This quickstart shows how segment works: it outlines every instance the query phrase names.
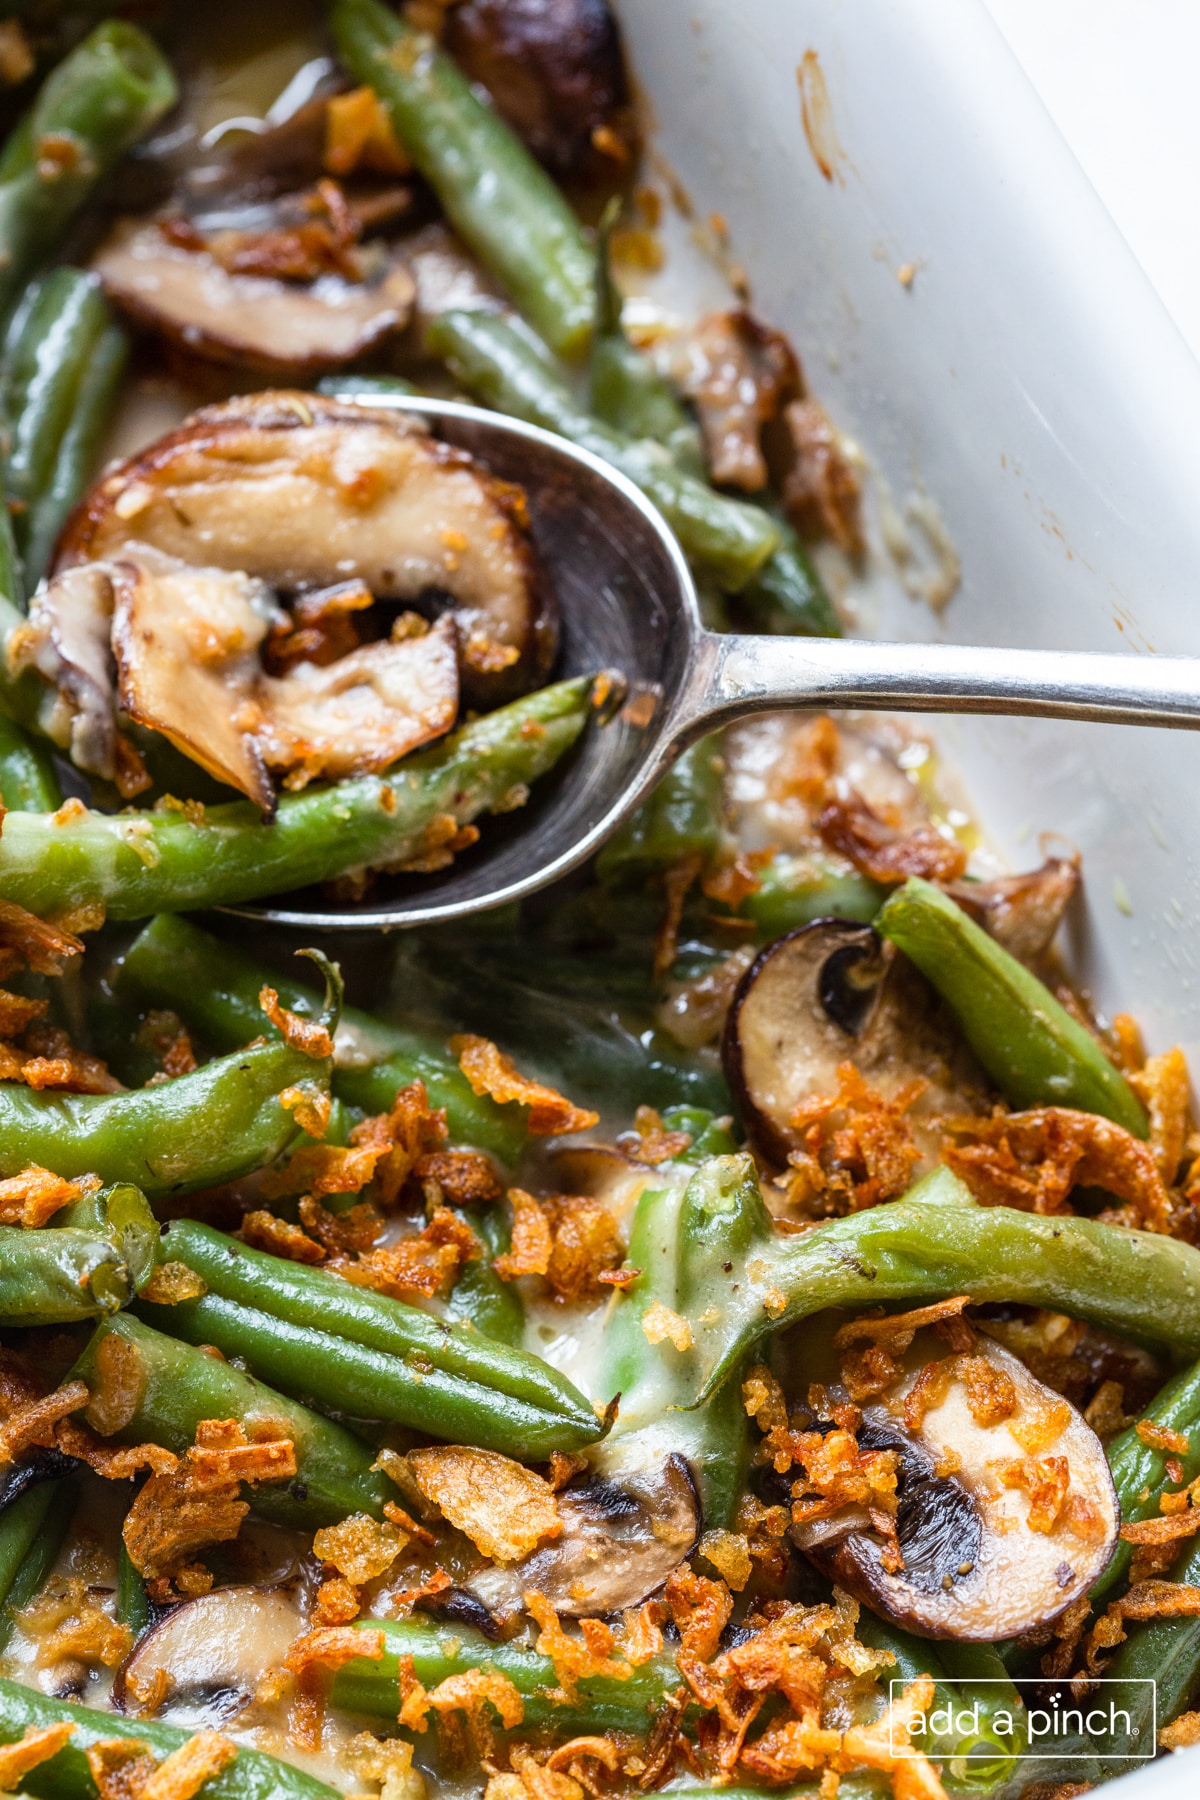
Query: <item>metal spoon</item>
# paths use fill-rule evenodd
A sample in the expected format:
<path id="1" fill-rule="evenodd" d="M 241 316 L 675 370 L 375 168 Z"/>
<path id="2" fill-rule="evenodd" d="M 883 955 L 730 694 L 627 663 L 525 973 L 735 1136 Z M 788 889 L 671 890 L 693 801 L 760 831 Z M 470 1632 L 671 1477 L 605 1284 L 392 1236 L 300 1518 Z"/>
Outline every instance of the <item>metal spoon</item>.
<path id="1" fill-rule="evenodd" d="M 519 899 L 566 875 L 599 848 L 691 741 L 735 719 L 780 708 L 850 708 L 1047 716 L 1090 721 L 1200 728 L 1200 659 L 709 633 L 702 625 L 692 577 L 673 535 L 656 510 L 626 478 L 589 453 L 536 427 L 466 404 L 374 395 L 366 403 L 420 414 L 438 437 L 479 457 L 500 477 L 521 483 L 527 494 L 535 543 L 559 598 L 563 643 L 556 676 L 616 669 L 628 682 L 628 698 L 612 720 L 589 728 L 569 764 L 537 786 L 527 807 L 485 823 L 481 844 L 442 873 L 399 880 L 368 903 L 331 910 L 318 896 L 297 895 L 282 906 L 235 910 L 273 923 L 333 928 L 397 928 L 448 920 Z"/>

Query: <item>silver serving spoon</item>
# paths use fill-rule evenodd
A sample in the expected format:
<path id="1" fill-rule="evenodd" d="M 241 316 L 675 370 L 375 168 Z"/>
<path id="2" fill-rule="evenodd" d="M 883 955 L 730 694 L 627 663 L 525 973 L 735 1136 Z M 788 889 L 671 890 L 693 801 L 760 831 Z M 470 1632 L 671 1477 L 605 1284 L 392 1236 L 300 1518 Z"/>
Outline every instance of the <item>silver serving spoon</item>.
<path id="1" fill-rule="evenodd" d="M 462 403 L 373 395 L 365 404 L 420 414 L 437 436 L 481 458 L 499 477 L 521 483 L 528 497 L 533 535 L 562 609 L 562 646 L 555 677 L 608 669 L 622 672 L 629 697 L 609 723 L 591 726 L 568 764 L 536 786 L 526 808 L 485 822 L 481 843 L 442 873 L 392 883 L 385 897 L 334 910 L 319 901 L 237 911 L 275 923 L 330 928 L 397 928 L 449 920 L 519 899 L 566 875 L 600 847 L 691 741 L 735 719 L 780 708 L 851 708 L 1047 716 L 1090 721 L 1200 728 L 1200 659 L 710 633 L 701 624 L 696 592 L 683 555 L 664 520 L 629 480 L 592 455 L 541 429 Z"/>

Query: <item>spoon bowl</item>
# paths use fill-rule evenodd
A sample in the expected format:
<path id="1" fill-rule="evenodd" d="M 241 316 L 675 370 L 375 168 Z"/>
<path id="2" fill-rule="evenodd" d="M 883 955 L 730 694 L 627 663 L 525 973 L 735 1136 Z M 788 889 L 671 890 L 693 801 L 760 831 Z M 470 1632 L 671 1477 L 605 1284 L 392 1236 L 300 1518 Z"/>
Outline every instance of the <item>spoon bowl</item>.
<path id="1" fill-rule="evenodd" d="M 245 917 L 298 928 L 379 930 L 443 922 L 519 900 L 569 873 L 599 849 L 692 740 L 741 716 L 788 707 L 845 707 L 927 712 L 991 712 L 1200 729 L 1200 659 L 720 634 L 705 631 L 691 574 L 669 526 L 629 480 L 590 453 L 544 430 L 466 403 L 374 394 L 364 404 L 416 414 L 438 438 L 482 460 L 497 477 L 520 484 L 527 497 L 533 541 L 559 605 L 562 638 L 554 677 L 611 672 L 618 693 L 612 708 L 602 709 L 568 759 L 533 791 L 526 807 L 485 822 L 481 842 L 438 873 L 384 879 L 366 902 L 335 906 L 314 890 L 281 897 L 274 906 L 224 909 Z"/>

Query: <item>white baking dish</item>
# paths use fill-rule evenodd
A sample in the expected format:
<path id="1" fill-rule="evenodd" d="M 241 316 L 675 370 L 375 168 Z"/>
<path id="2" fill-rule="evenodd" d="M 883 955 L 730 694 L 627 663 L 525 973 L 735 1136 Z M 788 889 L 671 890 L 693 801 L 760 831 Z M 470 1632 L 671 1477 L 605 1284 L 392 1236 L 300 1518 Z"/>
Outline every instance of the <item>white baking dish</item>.
<path id="1" fill-rule="evenodd" d="M 730 223 L 732 255 L 749 271 L 756 309 L 792 336 L 833 416 L 858 439 L 897 500 L 919 491 L 936 501 L 962 559 L 962 587 L 940 618 L 885 575 L 863 622 L 876 635 L 1152 653 L 1200 649 L 1200 370 L 978 0 L 619 0 L 631 61 L 648 101 L 656 145 L 689 194 L 699 220 L 717 211 Z M 994 843 L 1018 866 L 1036 859 L 1038 833 L 1055 830 L 1082 851 L 1087 887 L 1075 924 L 1077 964 L 1103 1008 L 1135 1011 L 1155 1049 L 1179 1041 L 1197 1068 L 1200 1051 L 1200 739 L 1192 734 L 965 718 L 939 724 L 936 734 Z M 826 79 L 839 151 L 831 181 L 820 172 L 802 126 L 798 67 L 811 49 Z M 1196 1793 L 1200 1752 L 1170 1759 L 1112 1791 L 1181 1800 Z M 676 253 L 667 280 L 694 297 L 696 262 Z M 896 277 L 905 263 L 917 268 L 910 288 Z"/>

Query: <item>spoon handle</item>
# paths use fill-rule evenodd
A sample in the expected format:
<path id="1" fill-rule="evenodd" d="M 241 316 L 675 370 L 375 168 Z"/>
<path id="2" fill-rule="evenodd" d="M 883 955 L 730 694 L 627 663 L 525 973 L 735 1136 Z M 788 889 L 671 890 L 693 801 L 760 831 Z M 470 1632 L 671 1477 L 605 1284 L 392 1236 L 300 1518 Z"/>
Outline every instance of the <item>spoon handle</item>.
<path id="1" fill-rule="evenodd" d="M 1013 649 L 704 633 L 700 638 L 690 680 L 674 718 L 677 737 L 687 739 L 751 713 L 798 706 L 1044 716 L 1077 720 L 1200 729 L 1200 658 Z"/>

